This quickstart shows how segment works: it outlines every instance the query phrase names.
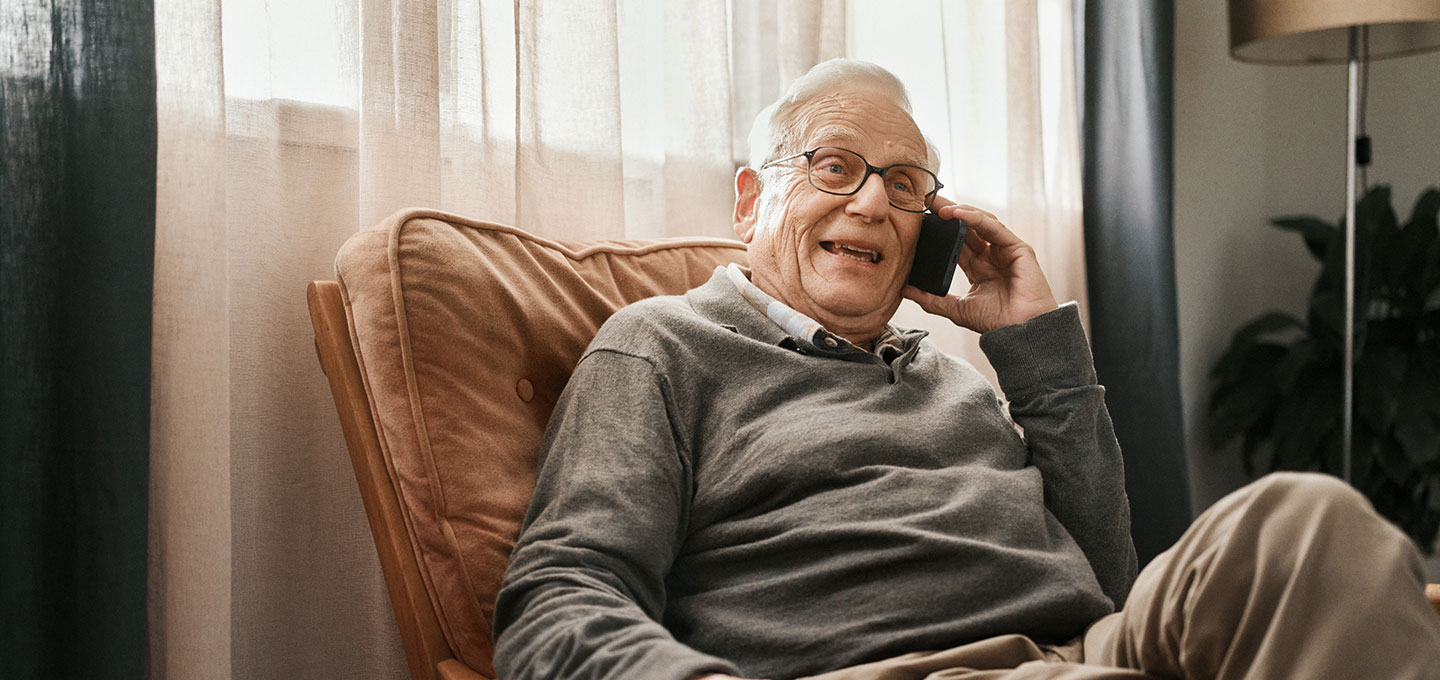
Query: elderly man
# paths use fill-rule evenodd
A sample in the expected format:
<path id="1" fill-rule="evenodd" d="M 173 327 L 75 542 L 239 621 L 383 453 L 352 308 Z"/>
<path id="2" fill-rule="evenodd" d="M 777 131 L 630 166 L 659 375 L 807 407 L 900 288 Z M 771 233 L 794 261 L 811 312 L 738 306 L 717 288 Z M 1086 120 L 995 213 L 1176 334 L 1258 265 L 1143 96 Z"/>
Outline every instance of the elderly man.
<path id="1" fill-rule="evenodd" d="M 735 676 L 785 678 L 828 672 L 839 678 L 1004 677 L 1437 677 L 1440 673 L 1440 620 L 1423 602 L 1416 549 L 1344 485 L 1315 476 L 1274 477 L 1225 499 L 1136 579 L 1121 458 L 1074 304 L 1058 306 L 1031 249 L 989 213 L 937 199 L 936 155 L 912 119 L 904 88 L 890 73 L 872 65 L 839 59 L 817 66 L 756 120 L 750 166 L 736 174 L 735 230 L 749 246 L 750 271 L 731 265 L 688 294 L 639 302 L 610 318 L 581 359 L 550 423 L 532 505 L 496 606 L 497 669 L 504 680 L 567 678 L 667 679 Z M 925 209 L 966 220 L 973 230 L 958 261 L 972 285 L 965 296 L 936 297 L 905 285 Z M 1008 410 L 972 366 L 938 352 L 923 333 L 888 324 L 903 297 L 978 334 L 1009 401 Z"/>

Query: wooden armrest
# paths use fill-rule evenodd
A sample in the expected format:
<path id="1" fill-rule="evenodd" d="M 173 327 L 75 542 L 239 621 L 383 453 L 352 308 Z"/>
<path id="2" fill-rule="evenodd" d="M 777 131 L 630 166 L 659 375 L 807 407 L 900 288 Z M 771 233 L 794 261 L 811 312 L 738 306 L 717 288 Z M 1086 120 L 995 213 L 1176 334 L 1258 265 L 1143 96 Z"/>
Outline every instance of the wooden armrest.
<path id="1" fill-rule="evenodd" d="M 1440 614 L 1440 584 L 1429 584 L 1426 588 L 1426 596 L 1433 608 L 1436 610 L 1437 614 Z"/>
<path id="2" fill-rule="evenodd" d="M 440 662 L 436 668 L 436 677 L 440 680 L 486 680 L 485 678 L 457 659 L 452 658 Z"/>

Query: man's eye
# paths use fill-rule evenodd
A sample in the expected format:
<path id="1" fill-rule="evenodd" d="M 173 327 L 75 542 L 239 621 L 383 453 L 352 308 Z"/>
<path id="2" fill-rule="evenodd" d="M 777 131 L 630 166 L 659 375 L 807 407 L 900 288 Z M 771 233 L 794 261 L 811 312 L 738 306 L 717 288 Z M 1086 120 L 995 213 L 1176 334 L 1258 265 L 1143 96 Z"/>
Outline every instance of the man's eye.
<path id="1" fill-rule="evenodd" d="M 911 193 L 911 186 L 909 182 L 902 180 L 896 180 L 891 183 L 892 190 L 903 193 Z"/>
<path id="2" fill-rule="evenodd" d="M 844 174 L 846 171 L 846 167 L 842 162 L 836 161 L 832 161 L 826 162 L 822 161 L 821 168 L 826 172 L 834 174 Z"/>

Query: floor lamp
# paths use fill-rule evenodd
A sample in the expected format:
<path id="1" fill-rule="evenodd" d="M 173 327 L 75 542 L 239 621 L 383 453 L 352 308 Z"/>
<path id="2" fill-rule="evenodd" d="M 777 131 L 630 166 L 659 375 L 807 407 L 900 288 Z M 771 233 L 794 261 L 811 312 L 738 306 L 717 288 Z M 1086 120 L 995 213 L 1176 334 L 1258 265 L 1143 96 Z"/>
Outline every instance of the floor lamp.
<path id="1" fill-rule="evenodd" d="M 1348 114 L 1347 118 L 1345 203 L 1346 207 L 1342 413 L 1342 477 L 1349 483 L 1352 477 L 1354 348 L 1355 220 L 1357 164 L 1369 164 L 1369 141 L 1358 128 L 1362 112 L 1358 93 L 1361 65 L 1369 60 L 1407 55 L 1440 48 L 1440 0 L 1229 0 L 1229 32 L 1232 57 L 1241 61 L 1266 64 L 1297 64 L 1348 63 Z"/>

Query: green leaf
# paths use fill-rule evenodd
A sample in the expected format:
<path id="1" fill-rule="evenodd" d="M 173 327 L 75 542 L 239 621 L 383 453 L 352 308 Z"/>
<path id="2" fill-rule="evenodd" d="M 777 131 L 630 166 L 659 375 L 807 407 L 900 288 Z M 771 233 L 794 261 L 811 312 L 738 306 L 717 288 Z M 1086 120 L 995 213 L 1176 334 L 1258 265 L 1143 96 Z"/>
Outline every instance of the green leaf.
<path id="1" fill-rule="evenodd" d="M 1419 296 L 1425 301 L 1422 306 L 1422 310 L 1427 311 L 1440 307 L 1440 238 L 1431 243 L 1426 254 L 1422 272 L 1419 276 Z"/>
<path id="2" fill-rule="evenodd" d="M 1396 261 L 1389 284 L 1393 290 L 1394 302 L 1407 314 L 1417 314 L 1422 308 L 1427 290 L 1424 285 L 1424 277 L 1429 258 L 1437 238 L 1437 225 L 1433 222 L 1415 218 L 1401 229 L 1393 245 Z"/>
<path id="3" fill-rule="evenodd" d="M 1273 432 L 1275 447 L 1275 465 L 1277 469 L 1306 470 L 1318 468 L 1322 461 L 1321 441 L 1336 428 L 1340 417 L 1340 377 L 1337 372 L 1325 370 L 1321 367 L 1312 365 L 1297 378 L 1294 396 L 1281 401 L 1276 414 Z"/>
<path id="4" fill-rule="evenodd" d="M 1412 463 L 1406 455 L 1398 443 L 1392 440 L 1382 441 L 1375 451 L 1375 461 L 1385 474 L 1388 479 L 1398 484 L 1403 484 L 1412 472 Z"/>
<path id="5" fill-rule="evenodd" d="M 1231 337 L 1230 344 L 1211 371 L 1211 375 L 1233 376 L 1238 364 L 1243 363 L 1247 351 L 1263 337 L 1291 328 L 1298 330 L 1305 327 L 1300 320 L 1281 311 L 1268 311 L 1257 318 L 1252 318 Z"/>
<path id="6" fill-rule="evenodd" d="M 1403 286 L 1401 278 L 1410 254 L 1400 247 L 1401 232 L 1396 214 L 1389 201 L 1388 187 L 1378 187 L 1366 197 L 1368 201 L 1357 207 L 1359 223 L 1365 227 L 1361 232 L 1365 235 L 1363 243 L 1357 241 L 1357 308 L 1362 313 L 1367 308 L 1369 299 L 1385 295 L 1385 291 L 1395 291 Z M 1368 267 L 1359 267 L 1362 261 L 1368 263 Z M 1358 296 L 1363 286 L 1365 297 Z"/>
<path id="7" fill-rule="evenodd" d="M 1391 204 L 1389 187 L 1381 185 L 1373 188 L 1364 196 L 1356 207 L 1357 227 L 1355 249 L 1355 279 L 1356 341 L 1357 347 L 1364 342 L 1364 324 L 1372 293 L 1377 285 L 1384 282 L 1385 273 L 1391 265 L 1390 254 L 1394 248 L 1388 245 L 1393 242 L 1398 231 L 1398 220 Z M 1388 246 L 1382 250 L 1376 241 L 1385 241 Z M 1343 267 L 1339 272 L 1343 291 Z"/>
<path id="8" fill-rule="evenodd" d="M 1440 188 L 1430 187 L 1423 192 L 1417 200 L 1412 212 L 1410 219 L 1412 223 L 1416 222 L 1427 221 L 1432 224 L 1440 222 Z"/>
<path id="9" fill-rule="evenodd" d="M 1410 371 L 1397 395 L 1398 401 L 1395 416 L 1395 437 L 1413 467 L 1417 468 L 1440 459 L 1440 385 L 1430 371 Z"/>
<path id="10" fill-rule="evenodd" d="M 1440 231 L 1440 188 L 1431 187 L 1424 192 L 1417 201 L 1412 211 L 1410 225 L 1431 234 Z M 1416 281 L 1418 288 L 1416 295 L 1419 299 L 1427 299 L 1431 292 L 1440 287 L 1440 238 L 1432 238 L 1428 247 L 1423 250 L 1423 264 L 1418 265 L 1421 269 Z"/>
<path id="11" fill-rule="evenodd" d="M 1365 321 L 1373 286 L 1372 273 L 1376 268 L 1373 258 L 1376 251 L 1375 234 L 1380 233 L 1394 241 L 1396 218 L 1390 204 L 1390 189 L 1385 186 L 1377 186 L 1367 193 L 1356 205 L 1356 251 L 1354 255 L 1355 284 L 1354 295 L 1356 313 L 1354 321 L 1356 347 L 1362 346 L 1365 340 Z M 1311 335 L 1337 348 L 1343 345 L 1344 289 L 1346 261 L 1344 232 L 1345 226 L 1343 219 L 1339 226 L 1339 237 L 1334 239 L 1326 253 L 1321 271 L 1312 290 L 1307 320 Z"/>
<path id="12" fill-rule="evenodd" d="M 1233 392 L 1213 409 L 1210 432 L 1211 445 L 1217 448 L 1222 447 L 1237 435 L 1245 431 L 1268 409 L 1276 402 L 1278 396 L 1273 389 L 1261 383 L 1253 382 L 1244 385 Z"/>
<path id="13" fill-rule="evenodd" d="M 1317 290 L 1313 293 L 1308 307 L 1307 322 L 1310 335 L 1337 353 L 1343 349 L 1343 339 L 1341 333 L 1343 322 L 1342 294 L 1340 290 L 1320 290 L 1317 283 Z"/>
<path id="14" fill-rule="evenodd" d="M 1440 459 L 1440 426 L 1432 419 L 1423 419 L 1412 422 L 1403 422 L 1397 423 L 1395 434 L 1409 460 L 1415 465 L 1422 465 Z"/>
<path id="15" fill-rule="evenodd" d="M 1319 471 L 1338 476 L 1343 475 L 1343 454 L 1341 443 L 1343 439 L 1338 426 L 1322 436 L 1317 453 L 1320 461 Z"/>
<path id="16" fill-rule="evenodd" d="M 1297 318 L 1284 312 L 1270 311 L 1253 320 L 1237 331 L 1237 337 L 1256 338 L 1289 329 L 1300 329 L 1304 326 Z"/>
<path id="17" fill-rule="evenodd" d="M 1272 409 L 1279 396 L 1273 385 L 1272 372 L 1276 361 L 1285 350 L 1277 345 L 1262 344 L 1251 346 L 1239 364 L 1233 381 L 1224 383 L 1213 395 L 1211 401 L 1212 418 L 1210 430 L 1211 444 L 1218 448 L 1254 424 L 1267 410 Z"/>
<path id="18" fill-rule="evenodd" d="M 1241 378 L 1248 357 L 1261 338 L 1289 330 L 1300 330 L 1305 327 L 1300 321 L 1291 315 L 1276 311 L 1270 311 L 1248 322 L 1235 333 L 1229 346 L 1212 369 L 1211 374 L 1228 383 L 1235 382 Z"/>
<path id="19" fill-rule="evenodd" d="M 1358 488 L 1365 488 L 1373 484 L 1373 479 L 1377 474 L 1384 475 L 1376 467 L 1376 450 L 1379 445 L 1379 439 L 1374 433 L 1365 431 L 1364 428 L 1357 428 L 1354 446 L 1352 450 L 1352 478 Z"/>
<path id="20" fill-rule="evenodd" d="M 1256 463 L 1255 459 L 1261 443 L 1269 438 L 1269 433 L 1272 427 L 1274 410 L 1273 405 L 1267 411 L 1258 418 L 1245 431 L 1242 444 L 1242 464 L 1243 470 L 1248 477 L 1255 477 Z"/>
<path id="21" fill-rule="evenodd" d="M 1375 432 L 1388 432 L 1396 414 L 1398 403 L 1394 396 L 1400 392 L 1402 383 L 1405 379 L 1408 362 L 1407 354 L 1401 347 L 1375 347 L 1357 360 L 1355 374 L 1356 387 L 1355 405 L 1359 415 Z"/>
<path id="22" fill-rule="evenodd" d="M 1336 228 L 1313 216 L 1295 216 L 1272 219 L 1271 224 L 1280 229 L 1300 233 L 1310 253 L 1318 260 L 1323 261 L 1330 246 L 1339 233 Z"/>
<path id="23" fill-rule="evenodd" d="M 1421 520 L 1416 530 L 1410 534 L 1412 538 L 1421 548 L 1423 553 L 1427 556 L 1433 555 L 1437 535 L 1440 535 L 1440 513 L 1426 508 L 1422 512 Z"/>
<path id="24" fill-rule="evenodd" d="M 1295 382 L 1302 371 L 1321 360 L 1320 342 L 1307 338 L 1292 345 L 1279 362 L 1275 370 L 1275 386 L 1283 394 L 1289 395 L 1293 391 Z M 1335 370 L 1339 370 L 1338 364 Z M 1331 362 L 1320 362 L 1326 364 Z"/>

